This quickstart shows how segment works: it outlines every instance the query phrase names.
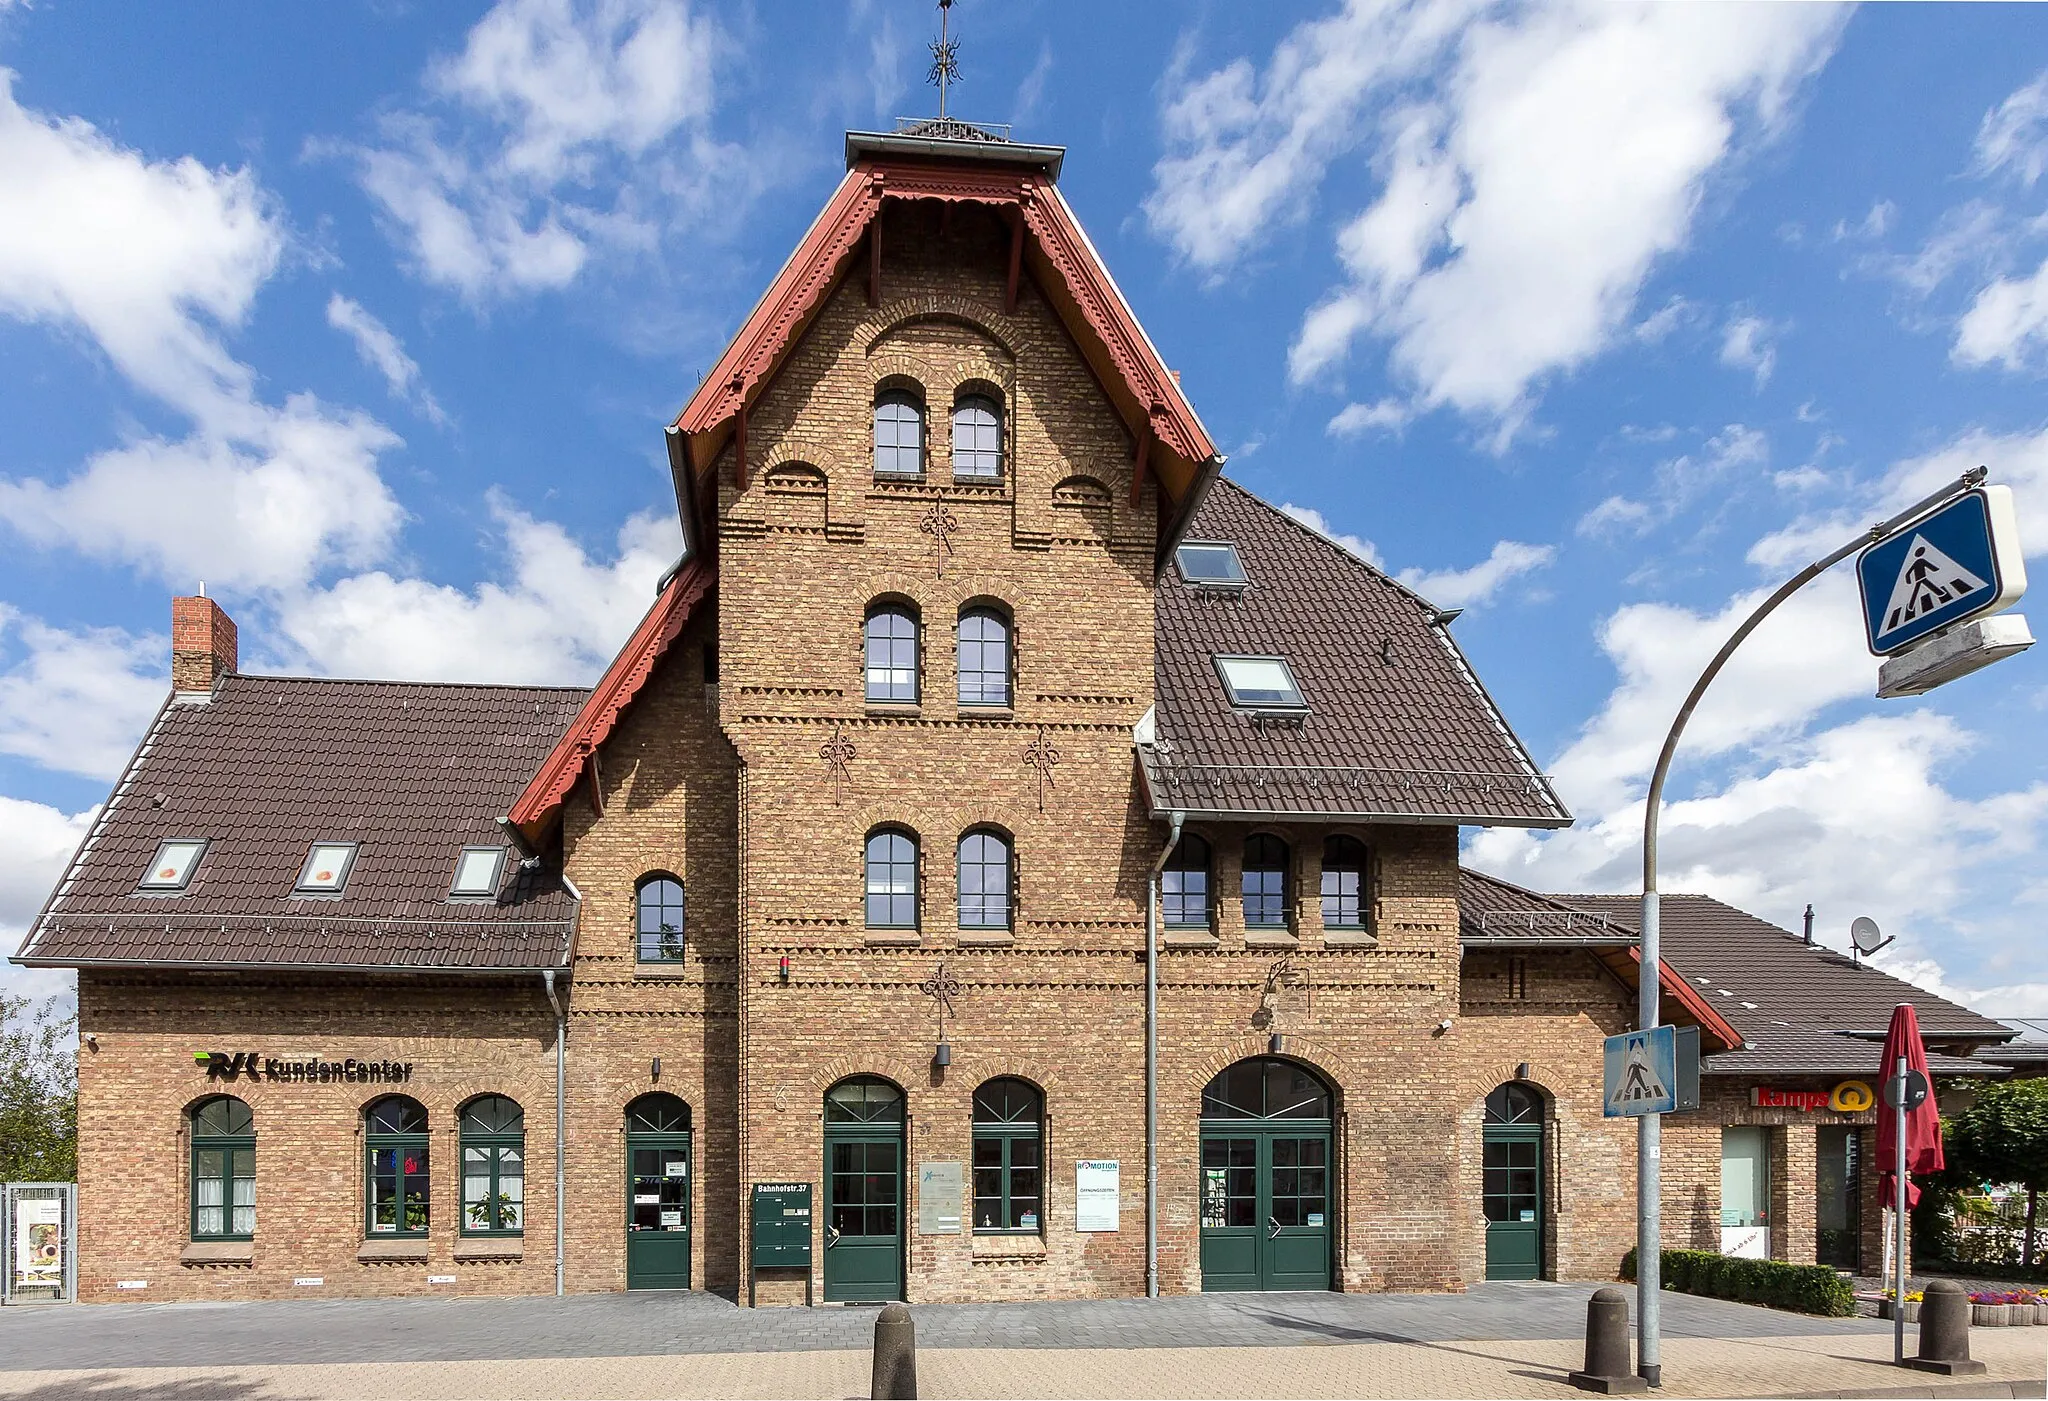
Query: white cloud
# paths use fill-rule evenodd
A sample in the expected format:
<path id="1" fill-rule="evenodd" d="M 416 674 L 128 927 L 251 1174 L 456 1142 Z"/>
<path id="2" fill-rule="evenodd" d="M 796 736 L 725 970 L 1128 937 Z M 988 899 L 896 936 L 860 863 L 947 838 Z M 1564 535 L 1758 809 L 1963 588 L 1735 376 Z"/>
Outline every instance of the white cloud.
<path id="1" fill-rule="evenodd" d="M 116 778 L 170 688 L 167 641 L 162 635 L 136 636 L 109 627 L 64 631 L 0 605 L 0 650 L 13 632 L 24 654 L 0 672 L 0 752 L 26 758 L 46 768 L 109 780 Z"/>
<path id="2" fill-rule="evenodd" d="M 86 336 L 126 378 L 192 420 L 196 431 L 182 442 L 144 435 L 95 457 L 68 482 L 0 481 L 0 517 L 33 542 L 71 545 L 97 557 L 139 564 L 186 588 L 201 578 L 268 587 L 295 582 L 330 560 L 362 562 L 382 552 L 400 519 L 397 506 L 376 472 L 376 456 L 399 441 L 368 417 L 332 414 L 310 396 L 294 397 L 281 409 L 256 399 L 254 371 L 227 352 L 220 335 L 241 325 L 287 243 L 284 225 L 249 172 L 210 170 L 191 158 L 152 162 L 75 118 L 55 120 L 16 104 L 10 74 L 0 69 L 0 212 L 0 314 Z"/>
<path id="3" fill-rule="evenodd" d="M 446 415 L 424 383 L 419 365 L 406 351 L 396 335 L 358 302 L 337 292 L 331 296 L 325 312 L 329 326 L 350 336 L 363 363 L 377 370 L 385 379 L 394 397 L 415 404 L 432 423 L 446 424 Z"/>
<path id="4" fill-rule="evenodd" d="M 1503 585 L 1518 576 L 1549 565 L 1556 555 L 1555 547 L 1504 540 L 1497 542 L 1486 559 L 1464 570 L 1425 571 L 1413 568 L 1400 573 L 1400 582 L 1443 608 L 1465 608 L 1490 601 Z"/>
<path id="5" fill-rule="evenodd" d="M 490 504 L 511 561 L 511 577 L 503 583 L 488 581 L 469 591 L 374 571 L 294 594 L 280 605 L 280 624 L 287 642 L 320 671 L 359 677 L 487 682 L 588 683 L 601 671 L 653 601 L 653 585 L 681 551 L 680 533 L 672 514 L 634 516 L 619 531 L 616 555 L 609 561 L 594 560 L 557 525 L 533 519 L 495 496 Z"/>
<path id="6" fill-rule="evenodd" d="M 2030 275 L 1997 279 L 1981 289 L 1958 323 L 1951 354 L 1956 363 L 1975 366 L 1997 362 L 2010 371 L 2026 368 L 2032 353 L 2048 345 L 2048 259 Z"/>
<path id="7" fill-rule="evenodd" d="M 1683 246 L 1708 175 L 1783 125 L 1791 97 L 1831 52 L 1843 16 L 1832 8 L 1580 5 L 1482 12 L 1460 0 L 1397 6 L 1354 1 L 1339 16 L 1301 24 L 1279 45 L 1263 77 L 1241 60 L 1197 80 L 1168 84 L 1177 94 L 1164 113 L 1169 144 L 1145 207 L 1154 229 L 1192 264 L 1213 273 L 1249 251 L 1271 228 L 1303 214 L 1330 161 L 1355 143 L 1370 140 L 1379 196 L 1337 236 L 1347 279 L 1307 314 L 1289 357 L 1290 378 L 1305 383 L 1338 368 L 1361 333 L 1390 340 L 1393 370 L 1414 383 L 1421 407 L 1448 404 L 1515 430 L 1539 381 L 1595 356 L 1627 325 L 1637 293 L 1656 258 Z"/>
<path id="8" fill-rule="evenodd" d="M 1724 328 L 1719 357 L 1723 365 L 1752 373 L 1759 390 L 1767 383 L 1774 369 L 1776 352 L 1773 339 L 1780 329 L 1764 318 L 1751 314 L 1740 314 L 1730 318 Z"/>
<path id="9" fill-rule="evenodd" d="M 1637 323 L 1630 334 L 1638 341 L 1647 344 L 1659 343 L 1675 330 L 1697 319 L 1701 308 L 1681 296 L 1671 296 L 1663 306 Z"/>
<path id="10" fill-rule="evenodd" d="M 1011 121 L 1022 124 L 1038 114 L 1054 64 L 1052 47 L 1048 38 L 1042 38 L 1038 56 L 1032 68 L 1021 81 L 1012 104 Z"/>
<path id="11" fill-rule="evenodd" d="M 1647 499 L 1635 499 L 1619 494 L 1611 495 L 1583 515 L 1574 527 L 1580 535 L 1593 537 L 1624 534 L 1641 534 L 1670 520 L 1712 490 L 1727 491 L 1737 484 L 1743 468 L 1761 465 L 1769 459 L 1769 441 L 1761 431 L 1742 424 L 1727 424 L 1697 450 L 1660 461 L 1652 473 Z"/>
<path id="12" fill-rule="evenodd" d="M 1983 174 L 2005 172 L 2028 186 L 2036 182 L 2048 165 L 2048 70 L 2011 94 L 2000 106 L 1984 116 L 1975 144 L 1976 168 Z"/>
<path id="13" fill-rule="evenodd" d="M 1398 434 L 1411 419 L 1409 407 L 1397 399 L 1385 398 L 1373 403 L 1353 402 L 1332 417 L 1326 426 L 1326 434 L 1337 437 L 1356 437 L 1375 430 Z"/>
<path id="14" fill-rule="evenodd" d="M 354 149 L 362 187 L 380 207 L 422 277 L 476 300 L 568 285 L 596 251 L 656 248 L 666 232 L 714 199 L 732 197 L 735 161 L 709 137 L 718 39 L 715 23 L 678 0 L 502 0 L 470 30 L 462 52 L 432 66 L 426 84 L 445 104 L 441 120 L 413 111 L 386 118 L 380 143 Z"/>
<path id="15" fill-rule="evenodd" d="M 1382 564 L 1380 552 L 1373 543 L 1355 534 L 1339 533 L 1317 509 L 1283 502 L 1279 508 L 1282 513 L 1326 538 L 1361 559 L 1377 567 Z"/>
<path id="16" fill-rule="evenodd" d="M 67 971 L 24 969 L 3 961 L 17 950 L 29 925 L 57 883 L 76 848 L 88 831 L 95 809 L 69 816 L 50 806 L 0 795 L 0 830 L 8 834 L 9 859 L 0 865 L 0 989 L 17 996 L 70 998 L 75 987 L 75 975 Z"/>

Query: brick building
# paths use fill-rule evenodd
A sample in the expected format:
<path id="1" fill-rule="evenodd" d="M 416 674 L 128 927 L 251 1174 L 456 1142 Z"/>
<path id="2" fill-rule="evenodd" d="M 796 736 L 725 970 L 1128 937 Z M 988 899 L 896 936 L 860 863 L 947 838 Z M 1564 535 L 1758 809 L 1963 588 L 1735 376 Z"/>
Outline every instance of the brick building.
<path id="1" fill-rule="evenodd" d="M 17 960 L 80 969 L 81 1295 L 187 1298 L 700 1287 L 766 1303 L 1106 1296 L 1213 1289 L 1453 1289 L 1485 1276 L 1610 1277 L 1633 1236 L 1633 1132 L 1601 1114 L 1600 1039 L 1630 1025 L 1636 957 L 1627 912 L 1596 897 L 1546 897 L 1458 869 L 1460 827 L 1570 822 L 1450 636 L 1451 616 L 1220 476 L 1221 458 L 1057 189 L 1061 151 L 933 123 L 894 136 L 849 135 L 847 176 L 667 436 L 688 550 L 608 671 L 592 690 L 312 680 L 239 674 L 235 625 L 207 598 L 175 601 L 173 692 Z M 1781 1080 L 1797 1090 L 1870 1067 L 1876 1047 L 1801 1022 L 1795 1047 L 1729 1001 L 1768 935 L 1672 899 L 1667 1016 L 1702 1028 L 1710 1106 L 1666 1139 L 1673 1243 L 1715 1239 L 1729 1181 L 1763 1200 L 1773 1253 L 1814 1258 L 1825 1115 L 1742 1102 Z M 1956 1075 L 2009 1030 L 1907 988 Z"/>

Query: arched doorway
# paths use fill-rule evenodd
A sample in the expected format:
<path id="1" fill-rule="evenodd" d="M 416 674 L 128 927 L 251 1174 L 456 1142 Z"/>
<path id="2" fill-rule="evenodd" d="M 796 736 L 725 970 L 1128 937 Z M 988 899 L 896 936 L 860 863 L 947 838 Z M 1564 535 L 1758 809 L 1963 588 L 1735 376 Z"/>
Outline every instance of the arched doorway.
<path id="1" fill-rule="evenodd" d="M 1523 1280 L 1541 1278 L 1546 1230 L 1543 1173 L 1543 1099 L 1534 1086 L 1511 1081 L 1496 1088 L 1485 1099 L 1483 1133 L 1483 1203 L 1486 1226 L 1486 1279 Z"/>
<path id="2" fill-rule="evenodd" d="M 1203 1290 L 1325 1290 L 1331 1287 L 1333 1224 L 1329 1170 L 1332 1157 L 1332 1094 L 1322 1079 L 1296 1063 L 1275 1058 L 1255 1058 L 1237 1062 L 1216 1076 L 1203 1091 L 1201 1107 L 1200 1254 Z"/>
<path id="3" fill-rule="evenodd" d="M 827 1301 L 864 1302 L 893 1301 L 903 1298 L 903 1173 L 905 1106 L 900 1088 L 876 1077 L 857 1077 L 832 1086 L 824 1098 L 824 1130 L 826 1189 L 824 1297 Z"/>
<path id="4" fill-rule="evenodd" d="M 627 1165 L 626 1256 L 628 1289 L 686 1289 L 690 1287 L 691 1161 L 691 1112 L 686 1102 L 666 1093 L 649 1093 L 633 1100 L 626 1109 L 626 1151 Z"/>

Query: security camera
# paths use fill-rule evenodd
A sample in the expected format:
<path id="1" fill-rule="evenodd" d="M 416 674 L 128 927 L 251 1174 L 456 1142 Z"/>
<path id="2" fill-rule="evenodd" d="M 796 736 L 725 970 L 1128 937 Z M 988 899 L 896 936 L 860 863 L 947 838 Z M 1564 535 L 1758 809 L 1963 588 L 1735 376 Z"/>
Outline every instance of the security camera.
<path id="1" fill-rule="evenodd" d="M 1438 1032 L 1447 1032 L 1451 1030 L 1453 1026 L 1453 1020 L 1450 1018 L 1443 1018 L 1437 1025 Z"/>

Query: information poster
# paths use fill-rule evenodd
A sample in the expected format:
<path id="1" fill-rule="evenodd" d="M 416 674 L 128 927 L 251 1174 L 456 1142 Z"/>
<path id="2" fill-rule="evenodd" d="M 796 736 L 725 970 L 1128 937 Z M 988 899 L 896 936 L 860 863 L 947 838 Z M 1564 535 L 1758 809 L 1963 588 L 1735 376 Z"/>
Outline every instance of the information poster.
<path id="1" fill-rule="evenodd" d="M 962 1163 L 958 1161 L 922 1162 L 919 1167 L 918 1230 L 920 1235 L 959 1234 L 961 1230 L 964 1176 Z"/>
<path id="2" fill-rule="evenodd" d="M 1115 1232 L 1119 1230 L 1120 1190 L 1120 1162 L 1115 1160 L 1077 1160 L 1076 1165 L 1076 1230 L 1080 1232 Z"/>
<path id="3" fill-rule="evenodd" d="M 45 1290 L 61 1294 L 64 1280 L 63 1199 L 54 1197 L 15 1198 L 14 1242 L 15 1248 L 13 1291 Z"/>
<path id="4" fill-rule="evenodd" d="M 1203 1175 L 1201 1206 L 1201 1225 L 1205 1228 L 1221 1228 L 1227 1226 L 1227 1189 L 1226 1168 L 1206 1168 Z"/>

